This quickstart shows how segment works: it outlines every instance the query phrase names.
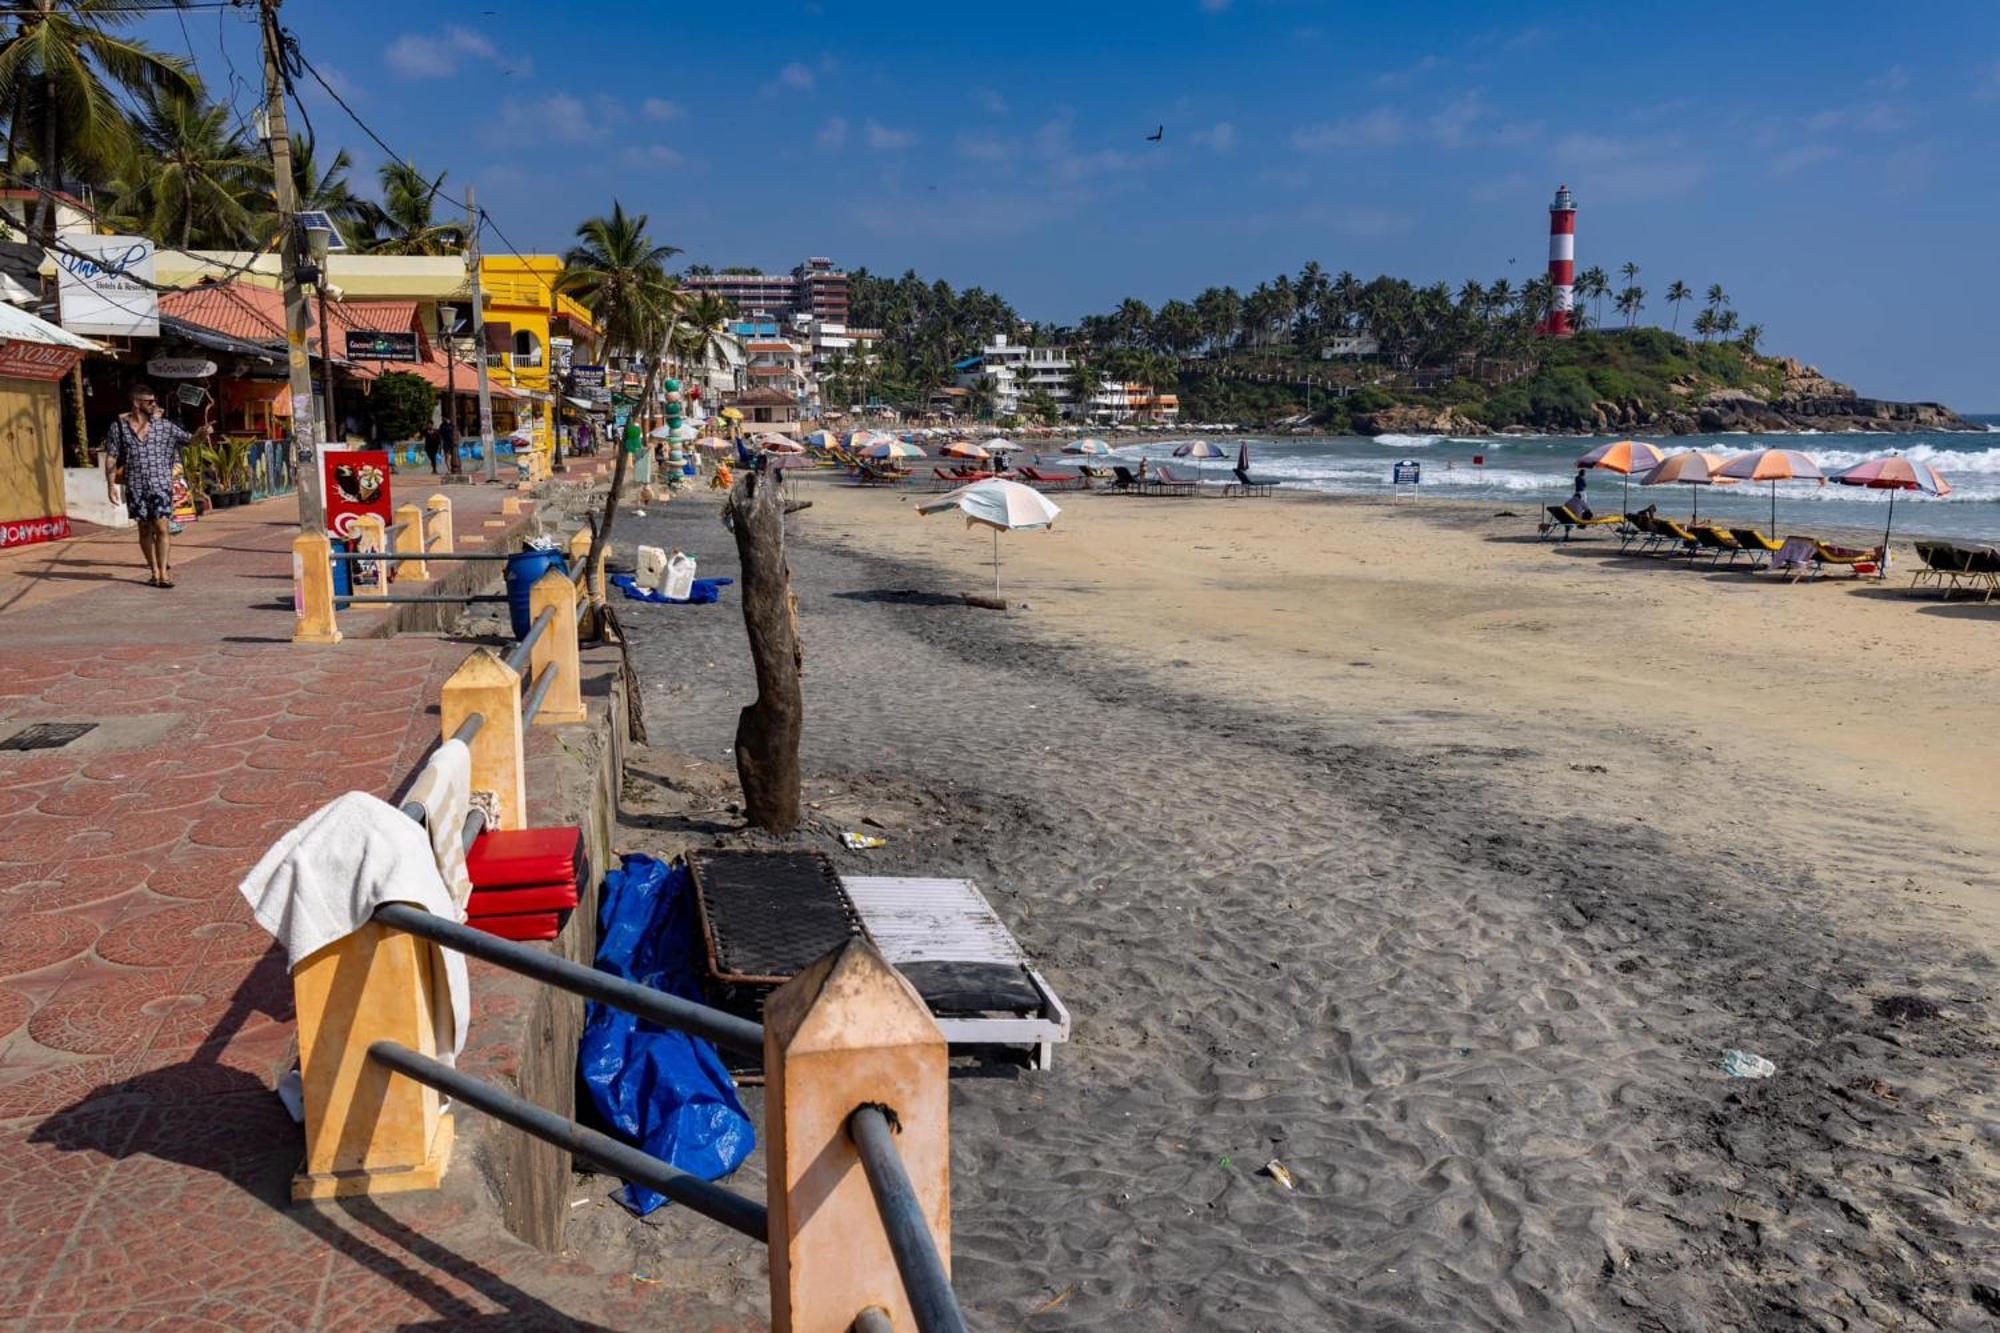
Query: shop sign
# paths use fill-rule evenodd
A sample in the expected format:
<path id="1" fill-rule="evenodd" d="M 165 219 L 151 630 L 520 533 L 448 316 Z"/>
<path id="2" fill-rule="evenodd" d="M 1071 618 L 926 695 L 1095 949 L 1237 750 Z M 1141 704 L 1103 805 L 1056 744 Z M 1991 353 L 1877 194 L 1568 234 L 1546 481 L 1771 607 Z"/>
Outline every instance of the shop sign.
<path id="1" fill-rule="evenodd" d="M 0 522 L 0 549 L 66 539 L 72 535 L 68 518 L 61 516 L 48 517 Z"/>
<path id="2" fill-rule="evenodd" d="M 83 355 L 82 350 L 37 342 L 0 340 L 0 376 L 39 381 L 57 381 L 67 375 Z"/>
<path id="3" fill-rule="evenodd" d="M 391 457 L 387 451 L 327 449 L 322 452 L 327 528 L 331 536 L 351 540 L 356 536 L 356 519 L 365 514 L 378 515 L 386 526 L 392 521 L 391 482 Z"/>
<path id="4" fill-rule="evenodd" d="M 574 388 L 581 390 L 595 390 L 606 387 L 606 368 L 601 365 L 574 365 L 570 371 Z"/>
<path id="5" fill-rule="evenodd" d="M 413 331 L 348 330 L 345 334 L 346 355 L 349 360 L 362 360 L 404 362 L 420 361 L 418 335 Z"/>
<path id="6" fill-rule="evenodd" d="M 143 237 L 76 234 L 64 237 L 64 250 L 48 252 L 58 270 L 60 325 L 75 333 L 153 338 L 159 335 L 158 296 L 154 287 L 155 253 L 153 241 Z"/>
<path id="7" fill-rule="evenodd" d="M 570 375 L 573 367 L 574 341 L 568 338 L 551 337 L 549 341 L 552 369 L 558 377 Z"/>
<path id="8" fill-rule="evenodd" d="M 207 378 L 217 374 L 217 365 L 212 361 L 199 358 L 173 357 L 154 357 L 147 362 L 146 371 L 149 376 L 160 378 L 177 378 L 194 379 Z"/>

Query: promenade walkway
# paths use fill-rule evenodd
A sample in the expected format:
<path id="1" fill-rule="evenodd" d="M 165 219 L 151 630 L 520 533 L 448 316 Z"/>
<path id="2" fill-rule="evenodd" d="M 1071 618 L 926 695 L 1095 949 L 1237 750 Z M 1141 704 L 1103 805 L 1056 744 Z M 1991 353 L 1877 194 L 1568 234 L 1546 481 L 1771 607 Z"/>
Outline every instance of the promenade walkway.
<path id="1" fill-rule="evenodd" d="M 105 531 L 0 556 L 0 738 L 29 722 L 93 722 L 97 727 L 61 749 L 0 752 L 0 1235 L 0 1324 L 14 1329 L 101 1326 L 256 1328 L 716 1327 L 712 1313 L 661 1297 L 641 1279 L 528 1250 L 480 1210 L 473 1165 L 460 1162 L 444 1194 L 295 1207 L 286 1192 L 303 1140 L 271 1091 L 292 1057 L 293 1020 L 288 972 L 234 888 L 267 845 L 309 810 L 350 788 L 392 794 L 435 739 L 438 688 L 466 647 L 422 634 L 309 648 L 289 642 L 293 501 L 277 500 L 207 516 L 175 544 L 175 590 L 145 586 L 133 536 Z M 454 486 L 459 532 L 480 531 L 512 489 Z M 351 612 L 343 628 L 365 632 L 366 618 Z"/>

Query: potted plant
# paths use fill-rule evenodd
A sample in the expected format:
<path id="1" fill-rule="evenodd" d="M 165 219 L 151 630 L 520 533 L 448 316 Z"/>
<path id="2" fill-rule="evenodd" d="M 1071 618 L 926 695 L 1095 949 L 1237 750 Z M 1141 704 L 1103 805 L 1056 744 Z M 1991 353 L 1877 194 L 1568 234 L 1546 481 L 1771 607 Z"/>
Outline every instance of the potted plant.
<path id="1" fill-rule="evenodd" d="M 222 494 L 216 468 L 217 452 L 213 445 L 204 443 L 191 443 L 182 451 L 181 466 L 183 477 L 199 509 L 228 507 Z"/>
<path id="2" fill-rule="evenodd" d="M 250 504 L 253 491 L 250 467 L 250 443 L 247 439 L 224 437 L 215 445 L 218 456 L 218 469 L 224 486 L 230 493 L 233 504 Z"/>

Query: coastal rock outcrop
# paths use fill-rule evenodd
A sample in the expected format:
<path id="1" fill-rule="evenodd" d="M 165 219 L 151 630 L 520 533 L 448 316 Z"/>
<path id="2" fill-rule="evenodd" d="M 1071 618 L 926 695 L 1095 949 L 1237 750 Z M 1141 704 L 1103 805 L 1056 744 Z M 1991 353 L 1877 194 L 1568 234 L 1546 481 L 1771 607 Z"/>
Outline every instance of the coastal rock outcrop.
<path id="1" fill-rule="evenodd" d="M 1352 419 L 1358 431 L 1369 435 L 1394 434 L 1476 435 L 1488 433 L 1486 427 L 1452 406 L 1439 408 L 1411 404 L 1393 406 L 1371 413 L 1358 414 Z"/>

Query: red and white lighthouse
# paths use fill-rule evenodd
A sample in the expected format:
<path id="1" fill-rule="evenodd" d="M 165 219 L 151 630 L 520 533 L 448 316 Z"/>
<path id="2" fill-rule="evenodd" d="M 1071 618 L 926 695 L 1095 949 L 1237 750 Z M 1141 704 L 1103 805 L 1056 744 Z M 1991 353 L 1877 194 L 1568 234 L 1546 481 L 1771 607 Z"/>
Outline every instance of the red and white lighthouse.
<path id="1" fill-rule="evenodd" d="M 1549 336 L 1568 337 L 1572 332 L 1576 205 L 1567 185 L 1560 185 L 1550 208 L 1550 243 L 1548 273 L 1551 292 L 1550 310 L 1542 330 Z"/>

